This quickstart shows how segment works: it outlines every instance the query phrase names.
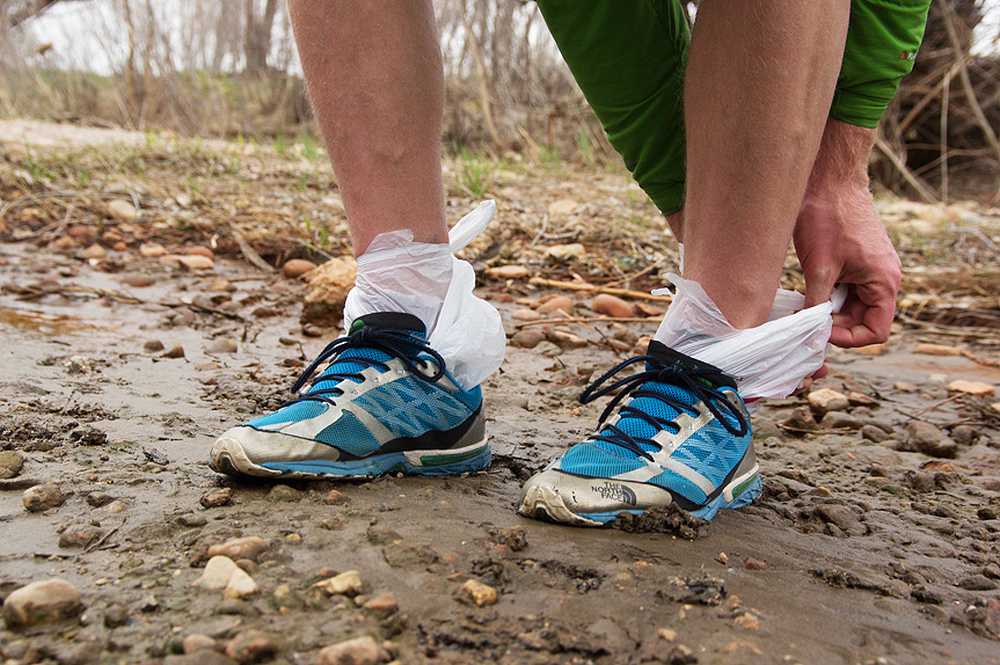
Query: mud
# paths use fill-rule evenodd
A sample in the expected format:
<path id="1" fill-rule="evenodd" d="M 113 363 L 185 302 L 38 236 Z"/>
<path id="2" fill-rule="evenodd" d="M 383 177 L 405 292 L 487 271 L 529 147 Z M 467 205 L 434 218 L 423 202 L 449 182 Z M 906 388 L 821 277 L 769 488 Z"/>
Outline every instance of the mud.
<path id="1" fill-rule="evenodd" d="M 823 386 L 874 396 L 875 406 L 852 408 L 851 417 L 886 434 L 881 443 L 866 439 L 854 425 L 802 435 L 779 425 L 806 402 L 797 397 L 764 406 L 753 417 L 766 494 L 757 504 L 704 525 L 674 511 L 595 530 L 556 526 L 519 517 L 513 512 L 521 481 L 593 426 L 603 404 L 581 407 L 574 399 L 595 367 L 608 366 L 626 356 L 599 345 L 609 329 L 580 328 L 592 345 L 550 357 L 536 350 L 510 348 L 504 367 L 485 387 L 495 462 L 487 472 L 451 479 L 388 478 L 365 483 L 236 481 L 213 473 L 205 464 L 212 438 L 229 426 L 280 403 L 302 365 L 329 340 L 306 337 L 298 323 L 301 284 L 258 271 L 243 261 L 217 258 L 211 275 L 188 274 L 136 256 L 121 273 L 105 272 L 95 263 L 21 243 L 0 247 L 0 449 L 24 455 L 19 476 L 0 481 L 0 597 L 32 581 L 61 576 L 82 592 L 83 615 L 54 625 L 0 629 L 0 655 L 10 663 L 232 663 L 203 655 L 180 656 L 187 635 L 206 635 L 244 661 L 313 664 L 323 646 L 371 634 L 402 663 L 1000 663 L 1000 435 L 985 403 L 949 398 L 942 376 L 1000 383 L 1000 371 L 965 358 L 913 355 L 920 333 L 903 329 L 881 356 L 835 351 Z M 209 547 L 241 536 L 259 536 L 267 547 L 240 563 L 260 589 L 239 600 L 192 586 L 202 573 Z M 905 424 L 914 419 L 935 423 L 959 442 L 953 460 L 900 450 Z M 67 497 L 62 505 L 36 513 L 23 510 L 22 491 L 40 483 L 55 483 Z M 313 583 L 351 569 L 359 572 L 365 589 L 355 598 L 322 594 Z M 469 578 L 496 588 L 498 602 L 477 607 L 459 592 Z M 495 284 L 484 292 L 509 316 L 517 305 Z M 153 342 L 183 347 L 183 358 L 166 358 Z M 369 602 L 385 591 L 394 594 L 399 610 Z M 152 285 L 133 289 L 122 280 L 136 274 L 148 276 Z M 634 324 L 635 333 L 650 334 L 656 323 Z M 975 436 L 955 434 L 960 425 L 970 425 Z M 215 290 L 220 277 L 235 289 Z"/>

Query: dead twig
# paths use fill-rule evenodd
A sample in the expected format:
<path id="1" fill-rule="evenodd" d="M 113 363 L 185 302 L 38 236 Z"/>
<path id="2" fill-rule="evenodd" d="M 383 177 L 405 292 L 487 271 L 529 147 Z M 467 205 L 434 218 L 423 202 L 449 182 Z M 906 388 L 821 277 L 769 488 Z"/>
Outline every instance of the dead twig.
<path id="1" fill-rule="evenodd" d="M 584 282 L 570 282 L 537 277 L 530 279 L 530 284 L 566 290 L 608 294 L 626 298 L 648 300 L 668 303 L 672 301 L 672 296 L 661 296 L 653 295 L 647 292 L 628 289 L 608 287 L 595 285 Z"/>
<path id="2" fill-rule="evenodd" d="M 230 229 L 237 243 L 244 258 L 253 265 L 267 272 L 274 272 L 275 268 L 265 261 L 254 249 L 244 237 L 241 232 L 231 226 Z"/>
<path id="3" fill-rule="evenodd" d="M 543 319 L 532 321 L 523 322 L 516 325 L 517 328 L 523 328 L 541 325 L 549 325 L 570 324 L 574 323 L 583 324 L 606 323 L 657 323 L 663 318 L 658 316 L 650 317 L 611 317 L 600 316 L 596 317 L 579 317 L 561 318 Z"/>

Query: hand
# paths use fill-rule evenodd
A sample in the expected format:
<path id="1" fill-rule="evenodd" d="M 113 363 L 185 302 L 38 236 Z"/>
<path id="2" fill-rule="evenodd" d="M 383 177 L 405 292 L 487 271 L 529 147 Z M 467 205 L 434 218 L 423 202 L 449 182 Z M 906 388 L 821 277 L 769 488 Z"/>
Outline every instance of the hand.
<path id="1" fill-rule="evenodd" d="M 806 307 L 829 299 L 836 283 L 848 285 L 849 295 L 840 313 L 834 315 L 831 343 L 843 347 L 857 347 L 886 341 L 890 333 L 901 276 L 900 261 L 877 214 L 868 186 L 867 161 L 871 146 L 871 130 L 851 126 L 831 120 L 828 124 L 794 232 L 794 244 L 806 279 Z"/>

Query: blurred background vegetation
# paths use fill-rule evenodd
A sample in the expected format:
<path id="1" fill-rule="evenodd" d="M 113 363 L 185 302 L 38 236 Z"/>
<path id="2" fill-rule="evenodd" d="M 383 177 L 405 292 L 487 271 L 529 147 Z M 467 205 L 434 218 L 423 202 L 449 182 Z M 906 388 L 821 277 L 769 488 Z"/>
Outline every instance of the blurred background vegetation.
<path id="1" fill-rule="evenodd" d="M 0 0 L 0 117 L 27 117 L 79 124 L 273 143 L 279 148 L 293 142 L 315 151 L 317 142 L 283 0 Z M 498 157 L 614 167 L 619 162 L 550 39 L 535 3 L 525 0 L 435 0 L 446 67 L 447 100 L 444 139 L 450 150 L 468 162 Z M 926 38 L 912 72 L 882 123 L 871 170 L 879 186 L 900 194 L 934 202 L 963 197 L 996 203 L 1000 171 L 1000 4 L 995 0 L 936 0 L 932 7 Z M 696 16 L 697 3 L 692 2 L 690 15 Z"/>

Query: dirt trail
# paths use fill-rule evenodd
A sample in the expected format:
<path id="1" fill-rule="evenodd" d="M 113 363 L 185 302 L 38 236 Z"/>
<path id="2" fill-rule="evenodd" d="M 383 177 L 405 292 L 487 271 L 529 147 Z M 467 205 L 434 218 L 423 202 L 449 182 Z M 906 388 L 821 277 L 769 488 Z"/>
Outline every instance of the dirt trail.
<path id="1" fill-rule="evenodd" d="M 213 437 L 232 424 L 280 403 L 297 372 L 328 340 L 306 337 L 298 321 L 302 284 L 260 271 L 241 260 L 216 257 L 211 271 L 191 272 L 165 266 L 155 258 L 122 255 L 123 268 L 107 271 L 107 260 L 24 242 L 0 246 L 0 449 L 24 457 L 23 469 L 0 483 L 0 598 L 29 582 L 60 576 L 80 589 L 84 612 L 60 624 L 0 628 L 0 657 L 9 663 L 132 663 L 317 662 L 320 649 L 363 634 L 391 642 L 381 657 L 407 663 L 1000 663 L 1000 436 L 987 399 L 949 395 L 946 385 L 956 378 L 999 384 L 1000 370 L 967 357 L 914 354 L 923 332 L 900 330 L 885 353 L 834 352 L 824 387 L 869 395 L 872 404 L 852 406 L 815 433 L 798 434 L 795 413 L 806 401 L 794 398 L 762 407 L 753 423 L 766 490 L 760 503 L 737 514 L 724 513 L 692 541 L 667 533 L 573 529 L 517 517 L 513 510 L 521 481 L 594 425 L 602 404 L 580 407 L 574 399 L 592 372 L 626 357 L 603 344 L 603 336 L 633 338 L 607 324 L 572 329 L 591 343 L 580 349 L 510 348 L 503 368 L 485 387 L 495 461 L 487 473 L 444 480 L 390 478 L 368 483 L 242 483 L 214 474 L 204 463 Z M 240 561 L 259 589 L 241 600 L 191 586 L 203 573 L 208 547 L 242 536 L 258 536 L 267 546 Z M 67 496 L 61 506 L 26 512 L 21 494 L 38 483 L 56 483 Z M 311 585 L 349 569 L 360 572 L 362 595 L 328 595 Z M 461 587 L 472 578 L 497 590 L 497 603 L 480 607 L 463 599 Z M 484 294 L 497 302 L 511 327 L 516 304 L 503 283 L 488 282 Z M 230 655 L 181 654 L 194 634 L 208 636 Z M 954 457 L 944 459 L 913 451 L 917 435 L 939 439 L 924 446 Z M 226 505 L 204 508 L 200 502 L 224 487 L 233 491 Z M 653 320 L 631 326 L 631 335 L 652 333 Z M 163 357 L 176 344 L 184 348 L 182 358 Z"/>

